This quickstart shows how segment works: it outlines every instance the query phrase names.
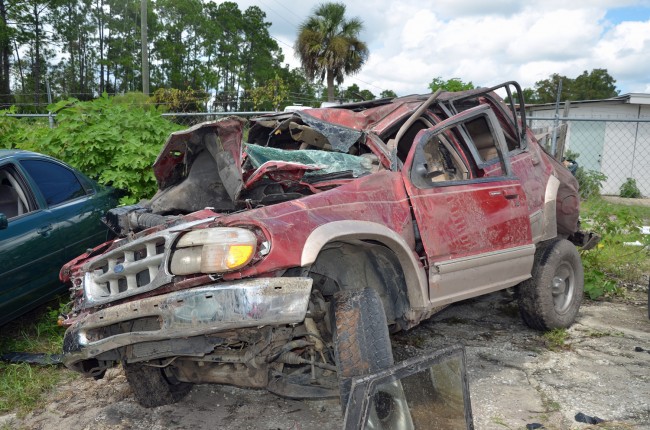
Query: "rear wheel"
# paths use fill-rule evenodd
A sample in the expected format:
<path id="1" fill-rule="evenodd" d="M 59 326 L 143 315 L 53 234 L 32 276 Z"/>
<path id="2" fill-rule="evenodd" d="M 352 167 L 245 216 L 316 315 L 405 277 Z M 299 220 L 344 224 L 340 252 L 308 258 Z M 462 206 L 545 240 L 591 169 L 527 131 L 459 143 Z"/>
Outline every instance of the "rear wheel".
<path id="1" fill-rule="evenodd" d="M 170 374 L 164 368 L 149 366 L 142 363 L 123 363 L 123 366 L 127 380 L 132 390 L 137 401 L 141 406 L 150 408 L 174 403 L 180 400 L 188 394 L 192 387 L 192 383 L 179 382 Z"/>
<path id="2" fill-rule="evenodd" d="M 374 373 L 394 365 L 386 317 L 380 297 L 376 291 L 369 288 L 360 290 L 343 291 L 335 294 L 333 299 L 335 324 L 334 333 L 334 342 L 342 408 L 346 409 L 353 377 Z"/>
<path id="3" fill-rule="evenodd" d="M 574 322 L 581 304 L 584 290 L 584 273 L 580 256 L 576 246 L 564 239 L 555 239 L 539 246 L 536 252 L 531 279 L 522 282 L 518 288 L 518 295 L 520 312 L 525 323 L 532 328 L 540 330 L 547 330 L 557 328 L 567 328 Z"/>

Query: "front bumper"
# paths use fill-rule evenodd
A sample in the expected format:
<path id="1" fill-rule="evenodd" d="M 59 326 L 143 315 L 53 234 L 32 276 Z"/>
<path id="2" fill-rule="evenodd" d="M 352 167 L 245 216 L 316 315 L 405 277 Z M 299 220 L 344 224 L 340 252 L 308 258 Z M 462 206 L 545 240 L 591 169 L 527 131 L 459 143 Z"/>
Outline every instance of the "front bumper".
<path id="1" fill-rule="evenodd" d="M 304 320 L 309 300 L 312 283 L 312 278 L 264 278 L 208 285 L 129 302 L 98 311 L 73 324 L 65 333 L 63 349 L 65 365 L 75 371 L 85 372 L 81 363 L 117 349 L 139 343 L 192 337 L 241 328 L 298 323 Z"/>

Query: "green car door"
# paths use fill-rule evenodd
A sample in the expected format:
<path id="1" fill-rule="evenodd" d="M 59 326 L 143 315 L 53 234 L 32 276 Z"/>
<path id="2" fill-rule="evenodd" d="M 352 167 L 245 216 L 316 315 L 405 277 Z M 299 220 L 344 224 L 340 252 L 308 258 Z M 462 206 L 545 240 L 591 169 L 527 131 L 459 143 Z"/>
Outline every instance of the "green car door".
<path id="1" fill-rule="evenodd" d="M 56 160 L 31 153 L 19 152 L 8 160 L 0 158 L 0 212 L 5 215 L 0 217 L 0 325 L 39 305 L 66 289 L 57 279 L 61 266 L 70 259 L 107 240 L 107 228 L 99 221 L 102 215 L 117 204 L 114 191 L 96 184 L 75 170 Z"/>

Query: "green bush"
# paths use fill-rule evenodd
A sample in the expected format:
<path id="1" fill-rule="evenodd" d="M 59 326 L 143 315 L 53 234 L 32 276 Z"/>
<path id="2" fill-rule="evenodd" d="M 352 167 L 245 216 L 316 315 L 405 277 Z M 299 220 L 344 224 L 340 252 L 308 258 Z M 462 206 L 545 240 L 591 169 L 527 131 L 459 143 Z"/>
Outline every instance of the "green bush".
<path id="1" fill-rule="evenodd" d="M 620 190 L 620 197 L 629 198 L 641 198 L 641 193 L 638 187 L 637 188 L 636 180 L 632 178 L 627 178 L 627 180 L 621 185 Z"/>
<path id="2" fill-rule="evenodd" d="M 19 118 L 6 116 L 15 113 L 15 108 L 13 107 L 7 110 L 0 110 L 0 148 L 7 149 L 15 149 L 13 148 L 27 149 L 31 148 L 35 142 L 48 133 L 49 129 L 47 118 L 39 118 L 35 119 L 29 118 Z"/>
<path id="3" fill-rule="evenodd" d="M 607 176 L 598 171 L 592 170 L 586 170 L 580 166 L 576 172 L 576 178 L 579 184 L 579 190 L 581 198 L 586 199 L 599 196 L 602 187 L 602 183 L 607 180 Z"/>
<path id="4" fill-rule="evenodd" d="M 74 99 L 65 100 L 48 107 L 57 114 L 55 129 L 49 129 L 46 123 L 37 125 L 28 121 L 0 116 L 0 144 L 5 147 L 24 149 L 47 154 L 67 162 L 101 183 L 125 190 L 126 194 L 121 203 L 133 203 L 152 196 L 157 188 L 151 167 L 170 132 L 185 128 L 165 120 L 156 108 L 129 103 L 104 95 L 96 100 L 84 102 Z"/>

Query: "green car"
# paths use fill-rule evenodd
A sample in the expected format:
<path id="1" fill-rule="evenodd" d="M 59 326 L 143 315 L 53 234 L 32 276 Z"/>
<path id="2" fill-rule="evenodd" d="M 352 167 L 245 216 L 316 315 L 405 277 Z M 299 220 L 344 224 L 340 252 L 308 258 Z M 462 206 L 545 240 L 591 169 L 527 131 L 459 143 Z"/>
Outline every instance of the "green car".
<path id="1" fill-rule="evenodd" d="M 101 222 L 101 218 L 107 210 L 117 205 L 117 190 L 97 184 L 75 169 L 53 158 L 32 152 L 12 150 L 0 150 L 0 326 L 54 297 L 67 289 L 58 279 L 59 270 L 64 263 L 93 247 L 106 241 L 110 233 L 107 227 Z"/>

